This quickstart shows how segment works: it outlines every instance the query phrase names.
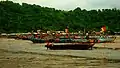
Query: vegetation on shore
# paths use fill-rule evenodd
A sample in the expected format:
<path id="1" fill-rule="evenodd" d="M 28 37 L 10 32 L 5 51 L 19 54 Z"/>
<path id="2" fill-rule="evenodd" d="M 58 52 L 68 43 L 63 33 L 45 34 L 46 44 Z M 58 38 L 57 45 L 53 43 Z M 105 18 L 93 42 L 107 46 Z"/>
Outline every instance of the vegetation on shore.
<path id="1" fill-rule="evenodd" d="M 68 11 L 60 10 L 58 10 L 54 8 L 42 7 L 38 5 L 33 4 L 33 5 L 25 3 L 21 3 L 23 4 L 21 5 L 17 3 L 13 3 L 12 1 L 0 1 L 0 33 L 6 32 L 4 33 L 19 32 L 28 32 L 32 30 L 38 30 L 36 29 L 47 30 L 64 30 L 66 26 L 69 26 L 69 28 L 71 32 L 79 31 L 81 30 L 82 32 L 85 28 L 88 31 L 92 30 L 99 31 L 100 31 L 101 27 L 101 26 L 106 25 L 108 26 L 110 31 L 120 31 L 120 19 L 119 21 L 120 15 L 120 10 L 115 8 L 111 9 L 91 10 L 82 9 L 78 7 L 76 9 Z"/>

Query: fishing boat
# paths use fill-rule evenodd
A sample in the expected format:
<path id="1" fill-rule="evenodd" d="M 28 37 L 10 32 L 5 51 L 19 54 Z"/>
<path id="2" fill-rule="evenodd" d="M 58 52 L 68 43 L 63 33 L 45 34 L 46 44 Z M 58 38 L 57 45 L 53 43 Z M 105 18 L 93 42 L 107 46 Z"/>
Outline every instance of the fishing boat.
<path id="1" fill-rule="evenodd" d="M 114 42 L 114 40 L 117 38 L 115 37 L 101 37 L 97 39 L 98 44 L 99 43 L 103 43 Z"/>
<path id="2" fill-rule="evenodd" d="M 78 39 L 66 38 L 56 38 L 55 40 L 54 38 L 54 43 L 68 43 L 81 42 L 88 42 L 88 40 L 86 39 Z M 30 38 L 30 40 L 34 43 L 43 43 L 47 42 L 47 40 L 39 38 Z"/>
<path id="3" fill-rule="evenodd" d="M 36 35 L 30 38 L 30 40 L 34 43 L 45 43 L 47 41 L 46 37 L 48 37 L 48 34 L 41 35 L 37 34 L 39 35 Z"/>
<path id="4" fill-rule="evenodd" d="M 45 43 L 46 40 L 38 38 L 31 38 L 30 40 L 34 43 Z"/>
<path id="5" fill-rule="evenodd" d="M 90 49 L 91 48 L 92 50 L 92 46 L 93 47 L 95 43 L 94 40 L 89 40 L 89 42 L 79 42 L 65 43 L 59 43 L 49 42 L 44 46 L 48 48 L 46 49 L 81 49 L 79 50 L 83 49 L 82 50 Z"/>
<path id="6" fill-rule="evenodd" d="M 88 42 L 88 39 L 83 39 L 79 38 L 75 39 L 71 38 L 58 38 L 53 41 L 56 43 L 63 43 L 76 42 Z"/>
<path id="7" fill-rule="evenodd" d="M 21 34 L 19 35 L 15 35 L 17 36 L 16 39 L 29 40 L 34 37 L 30 34 Z"/>

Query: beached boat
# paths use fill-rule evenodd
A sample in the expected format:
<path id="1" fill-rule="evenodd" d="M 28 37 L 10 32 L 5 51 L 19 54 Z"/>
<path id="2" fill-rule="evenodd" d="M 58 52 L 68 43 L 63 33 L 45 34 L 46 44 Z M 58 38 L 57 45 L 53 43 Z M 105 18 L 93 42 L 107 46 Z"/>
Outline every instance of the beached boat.
<path id="1" fill-rule="evenodd" d="M 54 43 L 76 43 L 85 42 L 89 42 L 89 39 L 93 39 L 93 41 L 94 39 L 96 43 L 102 43 L 111 42 L 115 42 L 113 41 L 117 38 L 115 37 L 100 37 L 98 38 L 88 38 L 88 39 L 84 38 L 58 38 L 54 39 Z M 28 38 L 34 43 L 43 43 L 47 42 L 47 40 L 39 38 L 37 38 L 31 37 L 33 38 Z M 24 38 L 24 37 L 21 39 L 29 39 L 26 37 Z"/>
<path id="2" fill-rule="evenodd" d="M 31 38 L 30 40 L 34 43 L 45 43 L 46 41 L 46 40 L 38 38 Z"/>
<path id="3" fill-rule="evenodd" d="M 97 39 L 98 41 L 96 42 L 100 43 L 104 43 L 111 42 L 115 42 L 113 41 L 117 38 L 115 37 L 101 37 Z"/>
<path id="4" fill-rule="evenodd" d="M 74 42 L 72 43 L 77 42 L 88 42 L 90 40 L 86 39 L 80 39 L 82 38 L 77 39 L 67 38 L 57 38 L 59 39 L 55 39 L 54 42 L 57 43 L 68 43 L 72 42 L 70 43 Z"/>
<path id="5" fill-rule="evenodd" d="M 22 34 L 20 35 L 15 35 L 18 37 L 16 39 L 28 40 L 29 40 L 34 37 L 31 35 L 26 35 Z"/>
<path id="6" fill-rule="evenodd" d="M 86 39 L 76 39 L 64 38 L 56 38 L 58 39 L 54 39 L 54 43 L 68 43 L 81 42 L 88 42 L 88 40 Z M 47 40 L 38 38 L 31 38 L 30 40 L 34 43 L 43 43 L 47 42 Z"/>
<path id="7" fill-rule="evenodd" d="M 44 46 L 48 48 L 46 49 L 50 48 L 48 49 L 81 49 L 79 50 L 83 49 L 81 50 L 90 49 L 91 48 L 92 50 L 92 46 L 93 47 L 95 43 L 94 40 L 90 40 L 89 42 L 84 42 L 74 43 L 76 42 L 72 43 L 54 43 L 50 42 L 52 43 L 48 43 Z"/>

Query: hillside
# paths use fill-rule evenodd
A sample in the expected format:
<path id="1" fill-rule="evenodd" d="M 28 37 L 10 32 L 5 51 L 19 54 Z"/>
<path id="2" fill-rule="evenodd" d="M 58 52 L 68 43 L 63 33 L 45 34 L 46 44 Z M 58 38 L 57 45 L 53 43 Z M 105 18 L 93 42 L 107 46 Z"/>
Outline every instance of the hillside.
<path id="1" fill-rule="evenodd" d="M 41 29 L 42 30 L 64 30 L 64 28 L 68 25 L 71 32 L 82 30 L 83 31 L 84 27 L 87 30 L 93 30 L 100 31 L 101 26 L 106 25 L 108 26 L 110 31 L 120 31 L 120 10 L 115 8 L 111 9 L 94 10 L 90 10 L 82 9 L 78 7 L 76 9 L 69 11 L 57 10 L 54 8 L 42 7 L 38 5 L 33 4 L 33 5 L 25 3 L 22 3 L 22 5 L 15 3 L 11 1 L 0 1 L 0 33 L 5 32 L 9 33 L 14 32 L 27 32 L 33 30 Z"/>

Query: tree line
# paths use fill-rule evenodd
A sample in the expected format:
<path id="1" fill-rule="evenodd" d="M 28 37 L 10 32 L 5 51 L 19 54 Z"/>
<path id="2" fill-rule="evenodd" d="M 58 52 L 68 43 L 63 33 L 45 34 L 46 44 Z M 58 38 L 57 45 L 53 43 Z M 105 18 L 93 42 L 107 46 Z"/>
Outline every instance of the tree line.
<path id="1" fill-rule="evenodd" d="M 90 10 L 82 9 L 79 7 L 75 8 L 77 9 L 66 11 L 62 10 L 58 10 L 54 8 L 44 7 L 43 7 L 39 5 L 23 3 L 22 4 L 21 6 L 19 3 L 15 3 L 11 1 L 0 1 L 0 33 L 4 33 L 21 32 L 29 32 L 33 30 L 38 30 L 38 29 L 46 31 L 49 30 L 64 30 L 66 26 L 70 26 L 69 27 L 70 32 L 80 31 L 84 31 L 82 30 L 86 29 L 86 31 L 92 31 L 90 30 L 100 31 L 102 26 L 104 25 L 108 26 L 109 29 L 107 30 L 112 31 L 120 31 L 120 10 L 115 8 L 110 9 L 106 9 Z"/>

